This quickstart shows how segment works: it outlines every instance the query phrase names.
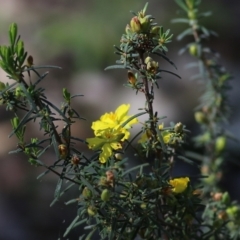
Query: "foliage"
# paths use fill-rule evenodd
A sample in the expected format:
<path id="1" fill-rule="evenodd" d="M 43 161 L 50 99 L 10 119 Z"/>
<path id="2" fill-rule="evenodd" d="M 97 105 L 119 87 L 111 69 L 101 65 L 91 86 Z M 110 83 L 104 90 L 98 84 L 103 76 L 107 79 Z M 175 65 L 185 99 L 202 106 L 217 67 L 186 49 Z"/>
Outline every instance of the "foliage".
<path id="1" fill-rule="evenodd" d="M 142 95 L 146 104 L 133 116 L 128 115 L 130 104 L 121 104 L 114 112 L 106 113 L 91 125 L 95 136 L 92 138 L 82 139 L 73 135 L 72 126 L 77 120 L 84 120 L 72 106 L 72 99 L 81 95 L 72 96 L 65 87 L 63 91 L 63 102 L 59 108 L 49 101 L 39 83 L 47 77 L 47 72 L 40 75 L 40 70 L 46 68 L 58 68 L 54 66 L 34 66 L 33 57 L 28 55 L 18 34 L 17 24 L 13 23 L 9 30 L 9 46 L 0 46 L 0 66 L 8 74 L 11 84 L 0 83 L 0 99 L 8 111 L 12 111 L 15 115 L 11 120 L 13 130 L 10 135 L 18 138 L 18 147 L 10 153 L 25 153 L 31 165 L 44 167 L 46 171 L 41 174 L 39 178 L 50 172 L 59 176 L 52 205 L 72 187 L 77 186 L 81 196 L 70 200 L 66 204 L 77 204 L 78 210 L 75 218 L 66 230 L 64 237 L 74 228 L 84 224 L 87 231 L 80 239 L 90 239 L 95 233 L 102 239 L 135 239 L 138 235 L 143 239 L 238 239 L 240 235 L 238 228 L 240 211 L 239 204 L 231 202 L 228 192 L 222 193 L 218 183 L 221 176 L 228 133 L 223 128 L 221 124 L 228 118 L 229 109 L 227 99 L 228 82 L 230 76 L 223 67 L 218 64 L 216 55 L 210 48 L 203 46 L 203 40 L 214 33 L 200 24 L 200 18 L 209 16 L 209 13 L 199 13 L 200 0 L 176 0 L 186 17 L 173 20 L 177 23 L 187 23 L 189 27 L 178 36 L 179 40 L 188 35 L 192 35 L 194 40 L 181 50 L 182 54 L 186 50 L 197 59 L 197 63 L 191 63 L 191 66 L 199 66 L 200 72 L 195 78 L 206 81 L 206 89 L 195 112 L 195 119 L 201 125 L 202 133 L 195 138 L 196 145 L 204 149 L 204 156 L 194 153 L 183 153 L 184 145 L 187 141 L 188 131 L 183 123 L 170 123 L 170 127 L 165 127 L 161 121 L 165 117 L 159 117 L 153 106 L 155 90 L 161 86 L 159 80 L 165 72 L 180 78 L 176 73 L 160 68 L 159 61 L 166 61 L 175 68 L 174 64 L 167 56 L 167 44 L 171 42 L 173 35 L 154 22 L 153 16 L 147 14 L 147 4 L 140 12 L 134 13 L 120 40 L 120 46 L 114 46 L 119 57 L 115 65 L 105 68 L 127 70 L 127 82 L 125 86 Z M 190 176 L 173 176 L 172 172 L 175 162 L 179 159 L 196 163 L 195 157 L 198 161 L 203 175 L 195 177 L 201 185 L 194 185 Z M 25 134 L 31 122 L 38 124 L 44 137 L 40 140 L 34 136 L 28 141 Z M 127 151 L 130 147 L 134 149 L 136 158 L 143 159 L 145 163 L 127 169 L 126 165 L 132 160 L 127 158 Z M 76 146 L 77 141 L 86 145 L 95 152 L 89 158 Z M 56 157 L 52 164 L 48 165 L 44 160 L 45 152 L 53 149 Z M 130 140 L 130 128 L 136 124 L 142 124 L 142 130 Z M 63 129 L 58 130 L 57 121 L 62 121 L 64 125 Z M 139 117 L 147 114 L 147 120 L 141 123 Z M 31 78 L 32 73 L 39 79 L 33 84 Z"/>

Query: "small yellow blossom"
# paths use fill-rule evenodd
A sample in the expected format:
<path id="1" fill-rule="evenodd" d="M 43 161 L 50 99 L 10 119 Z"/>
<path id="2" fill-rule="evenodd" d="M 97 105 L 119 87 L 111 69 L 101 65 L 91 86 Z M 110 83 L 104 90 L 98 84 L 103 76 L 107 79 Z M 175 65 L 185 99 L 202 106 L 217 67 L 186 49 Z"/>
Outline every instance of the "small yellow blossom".
<path id="1" fill-rule="evenodd" d="M 125 140 L 129 138 L 130 134 L 131 133 L 127 130 L 131 128 L 131 124 L 132 125 L 138 122 L 137 118 L 135 118 L 130 121 L 125 125 L 122 127 L 121 125 L 128 120 L 131 116 L 127 115 L 130 107 L 130 104 L 123 104 L 119 106 L 113 114 L 113 112 L 107 113 L 101 116 L 100 120 L 93 122 L 92 127 L 92 128 L 94 131 L 95 136 L 101 135 L 101 132 L 109 128 L 115 129 L 120 127 L 123 129 L 121 130 L 124 134 L 123 139 L 121 140 Z"/>
<path id="2" fill-rule="evenodd" d="M 107 129 L 104 131 L 102 131 L 102 134 L 93 138 L 88 138 L 85 140 L 89 143 L 88 147 L 93 150 L 102 150 L 101 155 L 100 153 L 99 159 L 101 163 L 105 163 L 108 159 L 113 153 L 113 150 L 117 150 L 122 148 L 121 141 L 124 135 L 121 131 L 121 129 L 115 130 L 117 129 Z"/>
<path id="3" fill-rule="evenodd" d="M 130 109 L 130 104 L 122 104 L 117 108 L 115 112 L 106 113 L 100 117 L 100 120 L 93 122 L 92 127 L 94 131 L 95 137 L 85 139 L 88 143 L 88 147 L 93 150 L 103 150 L 100 154 L 99 159 L 101 163 L 105 163 L 112 155 L 114 151 L 122 148 L 122 142 L 130 137 L 130 133 L 128 130 L 132 125 L 138 122 L 137 118 L 133 119 L 126 124 L 124 123 L 132 117 L 128 115 L 129 107 Z"/>
<path id="4" fill-rule="evenodd" d="M 175 178 L 169 181 L 169 183 L 172 187 L 172 192 L 176 194 L 177 194 L 181 193 L 185 191 L 188 185 L 188 182 L 191 180 L 187 177 L 184 177 L 180 178 Z"/>

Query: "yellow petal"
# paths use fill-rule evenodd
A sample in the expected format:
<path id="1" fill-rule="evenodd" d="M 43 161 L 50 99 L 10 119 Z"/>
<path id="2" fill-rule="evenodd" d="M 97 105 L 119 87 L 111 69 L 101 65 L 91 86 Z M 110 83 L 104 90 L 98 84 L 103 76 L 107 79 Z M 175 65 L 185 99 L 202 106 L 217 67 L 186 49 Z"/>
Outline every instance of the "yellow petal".
<path id="1" fill-rule="evenodd" d="M 119 142 L 115 142 L 110 144 L 111 146 L 114 150 L 121 149 L 122 147 L 122 146 Z"/>
<path id="2" fill-rule="evenodd" d="M 105 139 L 101 139 L 101 138 L 96 137 L 94 138 L 87 138 L 86 140 L 88 144 L 89 149 L 97 150 L 102 148 L 103 144 L 107 141 Z"/>
<path id="3" fill-rule="evenodd" d="M 185 178 L 176 178 L 169 181 L 170 185 L 174 188 L 172 188 L 172 192 L 177 194 L 180 193 L 184 192 L 186 189 L 188 185 L 188 182 L 191 180 L 187 177 L 183 177 Z"/>
<path id="4" fill-rule="evenodd" d="M 124 104 L 120 105 L 116 110 L 115 113 L 117 116 L 118 121 L 121 122 L 122 122 L 122 120 L 128 113 L 130 106 L 130 104 Z"/>
<path id="5" fill-rule="evenodd" d="M 110 145 L 110 144 L 107 143 L 103 145 L 101 155 L 100 153 L 99 159 L 101 163 L 106 163 L 106 162 L 108 159 L 112 154 L 112 149 Z"/>

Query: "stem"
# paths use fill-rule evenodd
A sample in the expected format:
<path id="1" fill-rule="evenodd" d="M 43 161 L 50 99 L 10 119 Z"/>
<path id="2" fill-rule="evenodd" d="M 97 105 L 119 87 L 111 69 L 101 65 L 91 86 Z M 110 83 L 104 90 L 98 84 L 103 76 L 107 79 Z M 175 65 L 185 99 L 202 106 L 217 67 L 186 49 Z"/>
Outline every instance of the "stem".
<path id="1" fill-rule="evenodd" d="M 155 145 L 156 142 L 159 145 L 159 142 L 156 129 L 157 126 L 156 125 L 157 122 L 154 116 L 153 106 L 154 94 L 153 96 L 153 91 L 152 89 L 150 93 L 148 80 L 146 76 L 142 74 L 142 79 L 144 87 L 144 91 L 143 91 L 145 95 L 147 106 L 147 111 L 149 115 L 150 127 L 151 132 L 153 137 L 152 141 Z M 143 70 L 145 69 L 144 56 L 144 51 L 139 51 L 140 60 L 139 58 L 139 60 L 142 71 Z M 161 150 L 157 147 L 159 146 L 156 146 L 155 147 L 156 156 L 159 161 L 159 167 L 161 166 L 161 162 L 162 158 Z"/>

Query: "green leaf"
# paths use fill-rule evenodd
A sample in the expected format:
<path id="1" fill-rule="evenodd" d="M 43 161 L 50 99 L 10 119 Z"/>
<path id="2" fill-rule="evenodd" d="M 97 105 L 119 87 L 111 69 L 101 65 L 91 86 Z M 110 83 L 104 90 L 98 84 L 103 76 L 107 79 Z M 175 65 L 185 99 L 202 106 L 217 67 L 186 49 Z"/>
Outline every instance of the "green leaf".
<path id="1" fill-rule="evenodd" d="M 89 190 L 91 190 L 93 194 L 97 195 L 97 192 L 94 188 L 85 178 L 81 176 L 81 181 L 85 186 L 89 188 Z"/>
<path id="2" fill-rule="evenodd" d="M 171 19 L 171 23 L 185 23 L 189 24 L 189 19 L 185 18 L 177 18 L 172 20 Z"/>
<path id="3" fill-rule="evenodd" d="M 177 40 L 180 41 L 186 36 L 189 35 L 193 34 L 192 33 L 192 29 L 190 28 L 187 29 L 182 32 L 182 33 L 177 36 Z"/>
<path id="4" fill-rule="evenodd" d="M 161 72 L 165 72 L 173 75 L 179 78 L 180 79 L 182 78 L 178 75 L 170 71 L 160 69 L 159 71 Z"/>
<path id="5" fill-rule="evenodd" d="M 25 126 L 25 124 L 35 118 L 33 117 L 30 118 L 31 113 L 32 115 L 33 109 L 31 109 L 22 119 L 19 123 L 17 127 L 9 134 L 9 138 L 19 130 L 21 129 L 24 124 Z"/>
<path id="6" fill-rule="evenodd" d="M 42 178 L 44 176 L 50 172 L 50 170 L 46 170 L 46 171 L 40 174 L 37 178 L 38 179 Z"/>
<path id="7" fill-rule="evenodd" d="M 55 199 L 59 199 L 60 195 L 61 187 L 62 189 L 63 179 L 60 177 L 57 184 L 54 194 L 54 197 Z"/>
<path id="8" fill-rule="evenodd" d="M 62 93 L 63 91 L 63 96 L 66 102 L 70 102 L 71 96 L 71 95 L 66 88 L 63 88 Z"/>
<path id="9" fill-rule="evenodd" d="M 138 117 L 147 113 L 146 111 L 139 113 L 134 115 L 121 124 L 121 127 L 123 127 L 128 123 L 134 119 Z"/>
<path id="10" fill-rule="evenodd" d="M 131 68 L 124 66 L 126 65 L 112 65 L 107 67 L 103 70 L 117 69 L 129 69 Z"/>
<path id="11" fill-rule="evenodd" d="M 16 41 L 17 36 L 18 28 L 16 23 L 12 23 L 10 26 L 9 31 L 9 37 L 11 46 L 15 46 L 14 45 Z"/>
<path id="12" fill-rule="evenodd" d="M 144 7 L 143 10 L 142 9 L 144 16 L 145 14 L 148 6 L 148 2 L 147 2 Z"/>
<path id="13" fill-rule="evenodd" d="M 77 221 L 78 221 L 79 218 L 78 214 L 66 230 L 63 236 L 64 237 L 66 237 L 68 234 L 72 229 Z"/>
<path id="14" fill-rule="evenodd" d="M 188 8 L 184 3 L 182 0 L 175 0 L 175 1 L 184 11 L 188 12 Z"/>
<path id="15" fill-rule="evenodd" d="M 135 170 L 140 169 L 140 168 L 149 166 L 149 163 L 146 163 L 139 165 L 131 168 L 127 170 L 124 172 L 123 172 L 122 176 L 124 176 L 129 173 Z"/>

